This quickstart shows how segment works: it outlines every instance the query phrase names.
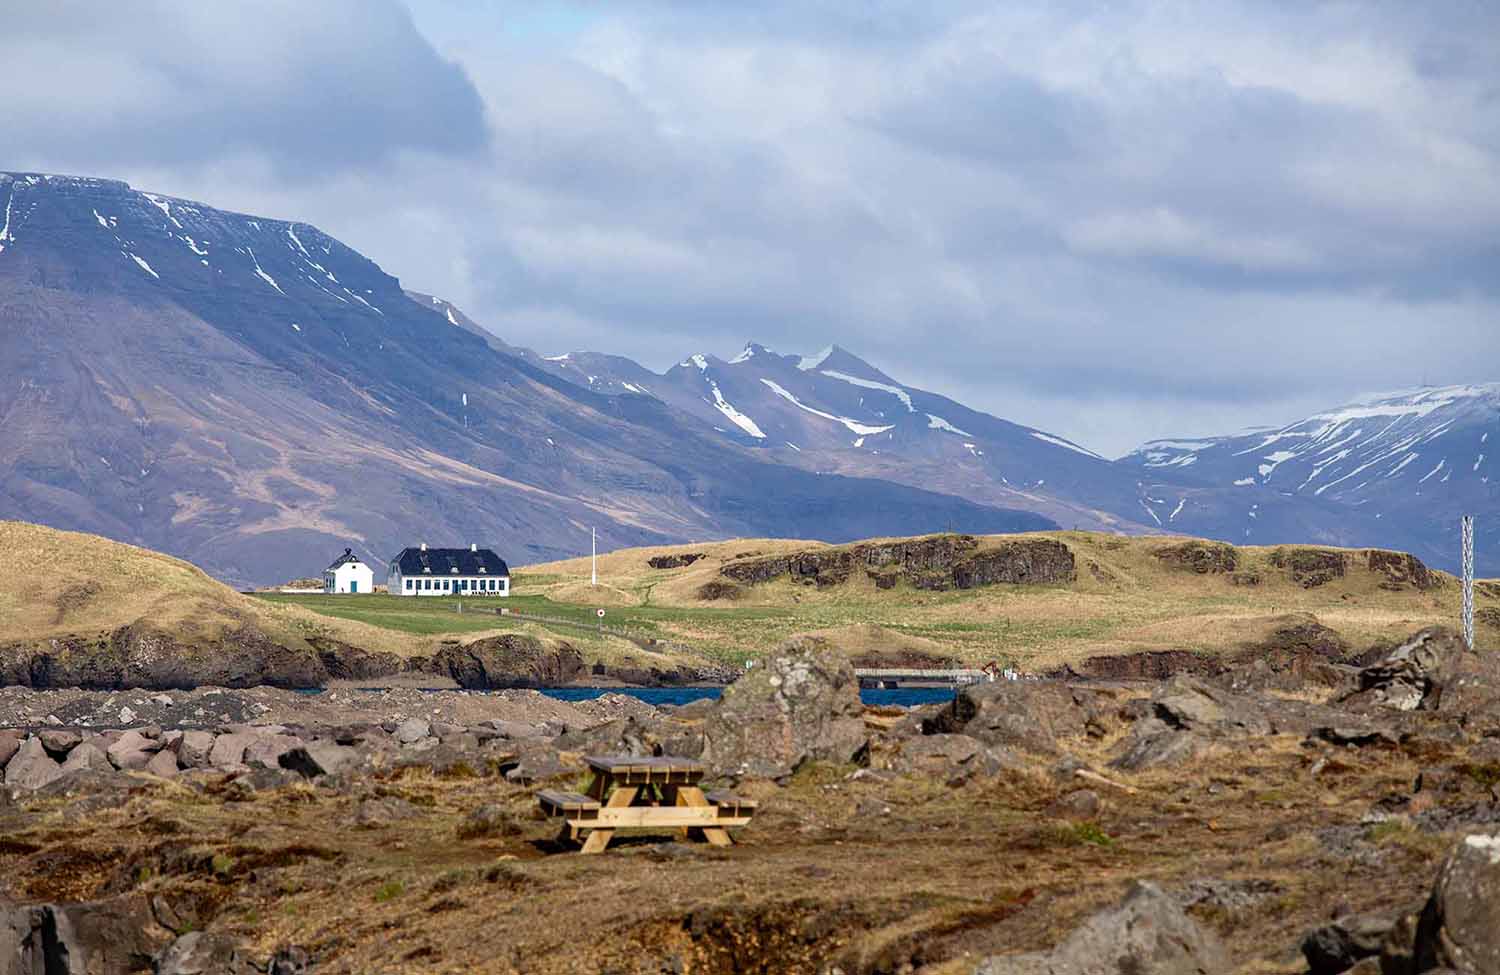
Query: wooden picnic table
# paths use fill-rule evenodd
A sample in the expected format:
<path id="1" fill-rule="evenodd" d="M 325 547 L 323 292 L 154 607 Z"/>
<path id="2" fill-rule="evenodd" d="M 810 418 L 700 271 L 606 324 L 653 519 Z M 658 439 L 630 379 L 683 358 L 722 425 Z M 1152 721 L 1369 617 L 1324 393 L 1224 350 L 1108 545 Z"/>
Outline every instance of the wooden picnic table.
<path id="1" fill-rule="evenodd" d="M 724 792 L 705 793 L 698 785 L 708 770 L 701 762 L 678 757 L 586 756 L 593 777 L 586 794 L 547 790 L 537 793 L 543 812 L 565 819 L 561 839 L 571 842 L 582 840 L 582 852 L 588 854 L 604 852 L 618 828 L 675 829 L 700 837 L 715 847 L 732 845 L 727 829 L 748 825 L 756 807 L 755 801 Z"/>

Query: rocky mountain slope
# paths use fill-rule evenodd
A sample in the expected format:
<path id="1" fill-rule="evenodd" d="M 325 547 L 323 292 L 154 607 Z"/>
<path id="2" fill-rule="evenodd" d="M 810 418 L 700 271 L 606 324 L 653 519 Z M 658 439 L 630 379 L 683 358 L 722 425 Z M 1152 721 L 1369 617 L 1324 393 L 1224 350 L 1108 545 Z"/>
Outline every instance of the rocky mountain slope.
<path id="1" fill-rule="evenodd" d="M 825 476 L 792 468 L 726 441 L 651 397 L 611 397 L 576 386 L 407 297 L 396 278 L 314 226 L 243 215 L 133 189 L 115 180 L 0 173 L 0 515 L 95 532 L 189 558 L 219 578 L 240 584 L 270 582 L 317 570 L 347 544 L 379 567 L 398 548 L 421 540 L 493 543 L 517 564 L 580 551 L 594 525 L 606 547 L 693 538 L 772 534 L 839 539 L 936 529 L 951 523 L 988 531 L 1046 527 L 1047 519 L 878 480 Z"/>
<path id="2" fill-rule="evenodd" d="M 1477 557 L 1481 572 L 1500 570 L 1500 518 L 1484 517 L 1500 509 L 1500 383 L 1426 388 L 1368 397 L 1280 428 L 1198 440 L 1160 441 L 1145 444 L 1123 460 L 1152 475 L 1166 473 L 1218 488 L 1270 489 L 1284 496 L 1318 499 L 1372 514 L 1448 549 L 1437 564 L 1451 564 L 1457 551 L 1458 521 L 1464 513 L 1477 515 Z"/>

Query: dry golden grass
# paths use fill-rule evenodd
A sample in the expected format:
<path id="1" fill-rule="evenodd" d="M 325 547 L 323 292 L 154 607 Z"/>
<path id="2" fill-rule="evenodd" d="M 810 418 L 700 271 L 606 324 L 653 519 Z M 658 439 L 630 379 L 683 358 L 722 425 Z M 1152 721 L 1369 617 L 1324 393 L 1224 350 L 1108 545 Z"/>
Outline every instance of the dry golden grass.
<path id="1" fill-rule="evenodd" d="M 818 542 L 756 539 L 621 551 L 599 557 L 600 584 L 609 586 L 610 606 L 632 605 L 652 613 L 656 626 L 675 639 L 702 646 L 713 655 L 735 659 L 753 655 L 792 633 L 817 632 L 854 654 L 896 649 L 916 639 L 922 651 L 975 663 L 996 659 L 1039 670 L 1080 661 L 1088 656 L 1168 649 L 1213 653 L 1236 651 L 1263 642 L 1295 614 L 1308 614 L 1337 632 L 1355 649 L 1398 640 L 1421 626 L 1458 620 L 1459 588 L 1454 577 L 1438 572 L 1442 586 L 1424 593 L 1409 586 L 1394 592 L 1386 575 L 1369 569 L 1362 550 L 1343 550 L 1347 556 L 1348 573 L 1315 588 L 1304 588 L 1273 557 L 1312 549 L 1305 546 L 1235 547 L 1239 582 L 1255 577 L 1259 584 L 1237 584 L 1229 573 L 1199 574 L 1160 556 L 1190 539 L 1175 537 L 1128 538 L 1088 532 L 1051 532 L 1023 537 L 1057 539 L 1072 549 L 1077 565 L 1077 581 L 1061 586 L 994 586 L 962 592 L 926 592 L 903 585 L 881 591 L 859 572 L 847 583 L 821 590 L 784 579 L 745 588 L 741 599 L 706 602 L 696 595 L 704 584 L 720 578 L 723 564 L 748 555 L 770 556 L 830 547 Z M 517 590 L 563 600 L 588 598 L 588 558 L 527 567 L 518 573 Z M 702 554 L 703 558 L 682 569 L 653 569 L 647 563 L 653 556 Z M 1480 644 L 1500 638 L 1495 629 L 1481 626 Z M 1005 536 L 982 537 L 981 549 L 1011 540 Z M 1481 595 L 1480 605 L 1500 601 Z"/>

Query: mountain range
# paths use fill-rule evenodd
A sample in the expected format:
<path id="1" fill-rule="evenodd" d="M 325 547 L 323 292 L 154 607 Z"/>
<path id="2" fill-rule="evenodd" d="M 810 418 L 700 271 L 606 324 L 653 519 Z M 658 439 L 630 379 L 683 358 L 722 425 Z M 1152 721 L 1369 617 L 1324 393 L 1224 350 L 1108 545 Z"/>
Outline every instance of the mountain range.
<path id="1" fill-rule="evenodd" d="M 346 545 L 379 565 L 404 544 L 485 541 L 519 564 L 579 553 L 596 526 L 602 548 L 748 535 L 844 540 L 949 529 L 989 532 L 1065 527 L 1192 534 L 1238 541 L 1379 545 L 1410 550 L 1439 565 L 1453 565 L 1458 512 L 1497 510 L 1483 454 L 1500 414 L 1495 387 L 1429 390 L 1329 412 L 1283 430 L 1209 440 L 1161 441 L 1114 462 L 1055 434 L 1009 422 L 901 382 L 837 345 L 815 355 L 780 354 L 753 342 L 729 361 L 698 352 L 660 374 L 624 357 L 592 352 L 538 354 L 523 336 L 497 337 L 443 298 L 408 290 L 373 262 L 311 225 L 229 212 L 100 179 L 0 172 L 0 516 L 89 531 L 181 555 L 233 584 L 270 583 L 316 570 Z"/>

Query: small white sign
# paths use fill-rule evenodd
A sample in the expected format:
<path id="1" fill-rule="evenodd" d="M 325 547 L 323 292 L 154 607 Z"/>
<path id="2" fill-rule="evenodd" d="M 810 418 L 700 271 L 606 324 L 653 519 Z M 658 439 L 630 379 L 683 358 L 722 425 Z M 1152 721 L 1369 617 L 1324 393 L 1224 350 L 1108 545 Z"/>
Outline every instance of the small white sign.
<path id="1" fill-rule="evenodd" d="M 605 617 L 605 610 L 601 608 L 596 611 L 597 615 L 601 619 Z"/>

